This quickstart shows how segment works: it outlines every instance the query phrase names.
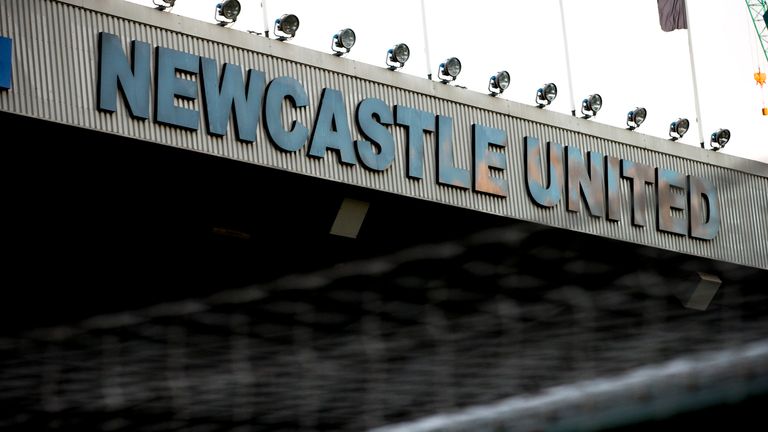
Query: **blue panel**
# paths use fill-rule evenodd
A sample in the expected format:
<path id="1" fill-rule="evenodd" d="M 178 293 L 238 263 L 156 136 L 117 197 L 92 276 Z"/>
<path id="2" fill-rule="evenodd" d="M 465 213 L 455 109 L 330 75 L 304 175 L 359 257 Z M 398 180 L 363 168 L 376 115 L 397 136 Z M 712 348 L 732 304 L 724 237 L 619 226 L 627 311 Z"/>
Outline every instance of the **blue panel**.
<path id="1" fill-rule="evenodd" d="M 177 71 L 184 72 L 197 75 L 199 68 L 199 56 L 163 47 L 156 47 L 156 81 L 155 118 L 158 123 L 181 127 L 192 130 L 197 130 L 199 126 L 199 113 L 195 110 L 175 105 L 175 98 L 178 97 L 190 100 L 196 100 L 198 88 L 197 82 L 177 77 Z"/>
<path id="2" fill-rule="evenodd" d="M 5 37 L 0 37 L 0 89 L 11 89 L 12 85 L 12 61 L 13 57 L 12 52 L 12 39 Z"/>
<path id="3" fill-rule="evenodd" d="M 502 149 L 506 146 L 507 138 L 506 132 L 502 130 L 473 123 L 472 129 L 474 172 L 473 179 L 473 187 L 475 191 L 505 197 L 509 195 L 509 186 L 507 178 L 500 178 L 493 176 L 493 172 L 500 174 L 507 169 L 507 159 L 504 154 L 497 151 L 492 151 L 492 148 Z"/>
<path id="4" fill-rule="evenodd" d="M 680 235 L 687 235 L 688 231 L 688 222 L 686 212 L 686 205 L 687 197 L 685 192 L 687 188 L 687 181 L 686 176 L 675 171 L 661 168 L 656 168 L 656 174 L 657 196 L 657 226 L 658 230 L 672 233 Z"/>
<path id="5" fill-rule="evenodd" d="M 261 114 L 261 104 L 265 89 L 266 83 L 264 72 L 251 69 L 248 73 L 247 92 L 243 82 L 241 67 L 237 65 L 229 64 L 224 65 L 222 76 L 219 81 L 216 61 L 210 58 L 200 57 L 200 63 L 201 79 L 203 88 L 204 112 L 208 133 L 213 135 L 224 136 L 227 132 L 230 115 L 234 110 L 237 139 L 244 142 L 254 142 Z"/>
<path id="6" fill-rule="evenodd" d="M 393 113 L 389 106 L 380 99 L 368 98 L 361 101 L 356 107 L 356 118 L 357 126 L 361 133 L 367 140 L 355 140 L 355 148 L 359 159 L 364 167 L 376 171 L 384 171 L 393 163 L 395 155 L 395 145 L 393 135 L 385 125 L 392 125 L 394 121 Z"/>
<path id="7" fill-rule="evenodd" d="M 273 79 L 267 87 L 264 105 L 264 119 L 270 141 L 280 150 L 291 152 L 296 151 L 303 147 L 307 141 L 309 132 L 307 127 L 294 119 L 289 130 L 284 130 L 281 118 L 283 100 L 287 99 L 293 108 L 302 108 L 308 106 L 308 96 L 305 89 L 299 81 L 291 77 L 284 76 Z"/>
<path id="8" fill-rule="evenodd" d="M 352 165 L 357 164 L 343 97 L 340 91 L 325 87 L 322 92 L 321 100 L 310 141 L 309 156 L 320 158 L 324 157 L 328 148 L 338 150 L 341 163 Z"/>
<path id="9" fill-rule="evenodd" d="M 117 109 L 117 94 L 119 86 L 131 117 L 139 119 L 149 119 L 150 78 L 151 80 L 150 69 L 151 49 L 149 44 L 139 41 L 131 41 L 131 61 L 130 64 L 122 48 L 121 42 L 118 36 L 104 32 L 99 32 L 99 41 L 98 110 L 114 113 Z"/>
<path id="10" fill-rule="evenodd" d="M 559 203 L 561 195 L 561 190 L 563 186 L 563 149 L 561 144 L 549 142 L 547 144 L 547 180 L 543 179 L 545 170 L 542 166 L 541 149 L 539 138 L 527 136 L 524 138 L 525 144 L 525 162 L 526 184 L 528 193 L 531 199 L 538 205 L 544 207 L 552 207 Z"/>
<path id="11" fill-rule="evenodd" d="M 598 152 L 588 152 L 588 169 L 580 150 L 574 146 L 566 146 L 566 180 L 565 184 L 566 190 L 566 206 L 568 211 L 579 212 L 582 196 L 592 217 L 603 217 L 605 213 L 605 198 L 603 164 L 603 155 Z"/>
<path id="12" fill-rule="evenodd" d="M 715 238 L 719 232 L 721 221 L 717 191 L 713 183 L 706 179 L 691 175 L 688 178 L 688 195 L 690 213 L 689 218 L 690 236 L 696 238 L 706 240 L 710 240 Z"/>
<path id="13" fill-rule="evenodd" d="M 437 145 L 436 154 L 436 161 L 437 177 L 438 183 L 464 189 L 469 189 L 470 185 L 470 174 L 468 170 L 459 168 L 454 165 L 454 158 L 452 140 L 452 118 L 440 115 L 437 118 L 437 130 L 436 141 Z"/>
<path id="14" fill-rule="evenodd" d="M 395 120 L 398 125 L 406 126 L 408 130 L 407 141 L 407 177 L 421 179 L 424 175 L 424 132 L 429 131 L 434 133 L 435 127 L 435 117 L 433 113 L 420 110 L 401 105 L 395 105 Z"/>
<path id="15" fill-rule="evenodd" d="M 621 221 L 621 210 L 620 175 L 621 159 L 611 156 L 605 156 L 605 188 L 607 197 L 606 201 L 607 209 L 607 219 L 613 221 Z"/>
<path id="16" fill-rule="evenodd" d="M 654 184 L 655 178 L 655 169 L 648 165 L 627 160 L 621 160 L 621 176 L 631 180 L 632 200 L 632 224 L 638 226 L 646 226 L 646 210 L 648 206 L 648 202 L 646 190 L 646 184 Z"/>

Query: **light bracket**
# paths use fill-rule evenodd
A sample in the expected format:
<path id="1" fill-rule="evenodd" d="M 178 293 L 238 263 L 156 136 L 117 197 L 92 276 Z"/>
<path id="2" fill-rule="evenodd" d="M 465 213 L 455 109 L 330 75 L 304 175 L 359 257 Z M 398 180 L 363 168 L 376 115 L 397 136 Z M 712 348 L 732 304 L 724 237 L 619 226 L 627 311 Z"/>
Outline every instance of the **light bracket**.
<path id="1" fill-rule="evenodd" d="M 682 138 L 688 130 L 690 125 L 689 120 L 685 118 L 679 118 L 670 124 L 669 132 L 670 140 L 675 141 Z"/>
<path id="2" fill-rule="evenodd" d="M 595 94 L 590 95 L 582 101 L 581 110 L 584 119 L 588 119 L 596 116 L 598 111 L 602 108 L 602 98 L 599 94 L 595 93 Z"/>
<path id="3" fill-rule="evenodd" d="M 547 83 L 537 90 L 536 95 L 536 103 L 538 108 L 543 108 L 551 104 L 557 96 L 557 86 L 553 83 Z"/>
<path id="4" fill-rule="evenodd" d="M 642 107 L 638 107 L 628 113 L 626 122 L 629 130 L 633 130 L 640 126 L 645 120 L 647 116 L 647 110 Z"/>
<path id="5" fill-rule="evenodd" d="M 438 76 L 442 83 L 447 83 L 455 80 L 461 71 L 461 63 L 459 59 L 455 57 L 452 57 L 439 64 L 438 71 Z"/>
<path id="6" fill-rule="evenodd" d="M 730 131 L 727 129 L 719 129 L 712 133 L 710 138 L 710 146 L 712 151 L 718 151 L 725 147 L 725 145 L 729 142 L 731 135 Z"/>
<path id="7" fill-rule="evenodd" d="M 394 70 L 403 67 L 405 63 L 410 57 L 410 50 L 408 46 L 404 43 L 400 43 L 391 48 L 387 51 L 386 64 L 390 70 Z"/>
<path id="8" fill-rule="evenodd" d="M 215 19 L 219 25 L 224 26 L 235 23 L 241 11 L 241 6 L 238 0 L 225 0 L 222 2 L 217 4 L 215 10 Z"/>
<path id="9" fill-rule="evenodd" d="M 488 90 L 491 96 L 496 96 L 500 94 L 509 87 L 510 81 L 510 75 L 506 69 L 497 73 L 489 79 Z"/>
<path id="10" fill-rule="evenodd" d="M 346 28 L 341 30 L 333 36 L 332 43 L 332 50 L 334 51 L 334 55 L 339 56 L 349 53 L 351 49 L 354 45 L 356 41 L 356 36 L 354 31 L 350 28 Z"/>
<path id="11" fill-rule="evenodd" d="M 174 5 L 176 0 L 153 0 L 153 2 L 157 9 L 162 11 L 164 10 L 173 8 Z"/>
<path id="12" fill-rule="evenodd" d="M 293 14 L 283 14 L 282 17 L 275 19 L 273 33 L 277 38 L 278 40 L 283 41 L 293 38 L 299 28 L 300 22 L 297 16 Z"/>

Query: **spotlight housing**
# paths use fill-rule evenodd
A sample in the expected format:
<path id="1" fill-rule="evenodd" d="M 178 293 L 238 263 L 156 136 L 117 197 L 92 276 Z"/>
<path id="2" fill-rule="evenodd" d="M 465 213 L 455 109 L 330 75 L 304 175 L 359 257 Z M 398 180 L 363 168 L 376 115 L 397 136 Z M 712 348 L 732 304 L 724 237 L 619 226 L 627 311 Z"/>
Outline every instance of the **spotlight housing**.
<path id="1" fill-rule="evenodd" d="M 589 96 L 582 101 L 581 109 L 583 116 L 583 118 L 587 119 L 596 116 L 598 111 L 601 109 L 603 103 L 602 98 L 599 94 L 596 93 Z"/>
<path id="2" fill-rule="evenodd" d="M 274 25 L 274 33 L 280 41 L 283 41 L 294 37 L 299 27 L 300 22 L 297 16 L 293 14 L 283 14 L 280 18 L 276 19 Z"/>
<path id="3" fill-rule="evenodd" d="M 163 11 L 163 10 L 172 8 L 175 4 L 175 0 L 153 0 L 153 2 L 157 9 Z"/>
<path id="4" fill-rule="evenodd" d="M 670 124 L 669 134 L 672 141 L 675 141 L 682 138 L 684 134 L 688 131 L 690 124 L 688 119 L 684 118 L 680 118 Z"/>
<path id="5" fill-rule="evenodd" d="M 390 70 L 394 70 L 403 67 L 405 63 L 410 57 L 410 50 L 408 46 L 404 43 L 397 43 L 394 47 L 389 49 L 387 53 L 386 63 Z"/>
<path id="6" fill-rule="evenodd" d="M 215 18 L 219 25 L 225 26 L 235 22 L 241 11 L 241 6 L 238 0 L 224 0 L 224 1 L 216 5 Z"/>
<path id="7" fill-rule="evenodd" d="M 332 50 L 334 51 L 334 55 L 340 56 L 349 52 L 354 45 L 356 41 L 356 36 L 354 31 L 350 28 L 346 28 L 341 30 L 333 36 L 332 43 Z"/>
<path id="8" fill-rule="evenodd" d="M 557 97 L 557 86 L 553 83 L 547 83 L 537 90 L 536 95 L 536 103 L 539 108 L 543 108 L 551 104 L 553 100 Z"/>
<path id="9" fill-rule="evenodd" d="M 489 79 L 488 90 L 492 96 L 496 96 L 500 94 L 509 87 L 510 81 L 510 75 L 506 69 L 497 73 Z"/>
<path id="10" fill-rule="evenodd" d="M 731 135 L 730 131 L 727 129 L 719 129 L 712 133 L 711 136 L 710 146 L 712 151 L 719 151 L 729 142 Z"/>
<path id="11" fill-rule="evenodd" d="M 438 76 L 442 83 L 447 83 L 450 81 L 454 81 L 461 71 L 461 63 L 459 59 L 455 57 L 452 57 L 439 64 L 438 72 Z"/>
<path id="12" fill-rule="evenodd" d="M 633 130 L 641 125 L 645 120 L 647 116 L 647 110 L 642 107 L 638 107 L 631 111 L 627 115 L 627 125 L 629 130 Z"/>

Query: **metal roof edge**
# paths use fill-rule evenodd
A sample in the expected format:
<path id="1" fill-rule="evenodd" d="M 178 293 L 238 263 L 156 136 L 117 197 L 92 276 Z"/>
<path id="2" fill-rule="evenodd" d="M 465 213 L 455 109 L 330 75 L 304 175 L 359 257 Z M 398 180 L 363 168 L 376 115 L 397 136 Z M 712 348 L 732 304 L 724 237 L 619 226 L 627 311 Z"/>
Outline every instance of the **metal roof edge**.
<path id="1" fill-rule="evenodd" d="M 410 75 L 393 72 L 386 68 L 339 57 L 326 53 L 237 30 L 229 29 L 216 24 L 168 13 L 159 13 L 154 8 L 122 0 L 44 0 L 67 4 L 224 44 L 255 51 L 296 62 L 372 81 L 447 100 L 560 128 L 627 144 L 646 149 L 768 178 L 768 163 L 748 159 L 703 149 L 690 145 L 675 143 L 669 140 L 583 119 L 566 114 L 546 110 L 502 98 L 490 97 L 486 94 Z"/>

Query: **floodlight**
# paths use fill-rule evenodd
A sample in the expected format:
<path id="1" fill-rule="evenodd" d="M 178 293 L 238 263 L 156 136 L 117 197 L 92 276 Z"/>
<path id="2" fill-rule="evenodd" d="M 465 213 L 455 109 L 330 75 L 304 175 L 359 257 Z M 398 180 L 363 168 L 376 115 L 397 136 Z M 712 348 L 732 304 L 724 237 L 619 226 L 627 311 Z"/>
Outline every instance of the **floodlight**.
<path id="1" fill-rule="evenodd" d="M 645 120 L 647 116 L 647 110 L 642 107 L 638 107 L 631 111 L 627 115 L 627 125 L 629 130 L 633 130 L 641 125 Z"/>
<path id="2" fill-rule="evenodd" d="M 406 61 L 409 59 L 410 53 L 409 47 L 404 43 L 400 43 L 391 48 L 387 52 L 387 56 L 386 63 L 391 71 L 392 70 L 403 67 Z"/>
<path id="3" fill-rule="evenodd" d="M 729 142 L 731 134 L 728 129 L 718 129 L 717 131 L 711 134 L 711 139 L 710 144 L 711 150 L 715 151 L 719 151 L 721 149 Z"/>
<path id="4" fill-rule="evenodd" d="M 297 16 L 292 14 L 284 14 L 279 18 L 275 20 L 274 29 L 274 34 L 279 38 L 277 39 L 283 41 L 294 37 L 299 27 L 299 20 Z"/>
<path id="5" fill-rule="evenodd" d="M 153 0 L 153 2 L 157 9 L 162 11 L 163 10 L 172 8 L 175 4 L 175 0 Z"/>
<path id="6" fill-rule="evenodd" d="M 235 22 L 237 18 L 241 11 L 241 6 L 238 0 L 224 0 L 223 2 L 216 5 L 215 18 L 219 25 L 225 26 Z"/>
<path id="7" fill-rule="evenodd" d="M 350 28 L 346 28 L 341 30 L 333 36 L 332 43 L 332 50 L 334 51 L 334 55 L 339 56 L 349 52 L 354 45 L 356 41 L 356 36 L 354 31 Z"/>
<path id="8" fill-rule="evenodd" d="M 451 57 L 439 65 L 438 72 L 438 76 L 443 84 L 444 83 L 455 80 L 461 71 L 461 63 L 457 57 Z"/>
<path id="9" fill-rule="evenodd" d="M 602 105 L 602 97 L 598 94 L 592 94 L 582 101 L 582 105 L 581 109 L 583 117 L 587 119 L 597 115 L 597 112 L 601 109 Z"/>
<path id="10" fill-rule="evenodd" d="M 548 105 L 550 105 L 557 95 L 557 86 L 553 83 L 547 83 L 537 90 L 536 95 L 536 102 L 538 107 L 542 108 Z"/>
<path id="11" fill-rule="evenodd" d="M 510 81 L 510 74 L 506 71 L 500 71 L 495 75 L 490 78 L 488 88 L 489 91 L 492 96 L 495 96 L 500 94 L 509 87 Z"/>
<path id="12" fill-rule="evenodd" d="M 685 118 L 680 118 L 670 124 L 669 134 L 672 141 L 675 141 L 682 138 L 684 134 L 688 131 L 689 127 L 689 120 Z"/>

